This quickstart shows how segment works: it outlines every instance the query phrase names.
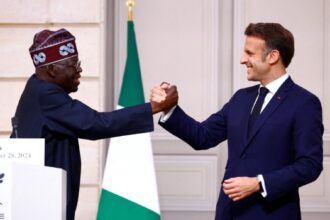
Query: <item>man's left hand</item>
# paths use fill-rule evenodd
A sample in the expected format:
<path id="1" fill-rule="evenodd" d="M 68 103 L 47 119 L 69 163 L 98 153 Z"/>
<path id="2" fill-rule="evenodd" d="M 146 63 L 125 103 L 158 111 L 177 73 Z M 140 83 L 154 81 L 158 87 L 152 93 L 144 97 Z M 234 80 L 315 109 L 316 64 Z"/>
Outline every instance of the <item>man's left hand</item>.
<path id="1" fill-rule="evenodd" d="M 259 191 L 260 189 L 259 183 L 257 177 L 235 177 L 225 180 L 223 183 L 223 188 L 224 192 L 228 197 L 234 201 L 238 201 L 249 196 L 254 193 Z"/>

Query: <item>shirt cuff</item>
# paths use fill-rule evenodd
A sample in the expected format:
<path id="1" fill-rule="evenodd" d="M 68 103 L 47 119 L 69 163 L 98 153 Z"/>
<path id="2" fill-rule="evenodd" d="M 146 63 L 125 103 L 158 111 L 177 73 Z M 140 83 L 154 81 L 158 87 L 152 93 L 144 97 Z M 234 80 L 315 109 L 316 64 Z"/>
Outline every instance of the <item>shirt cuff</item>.
<path id="1" fill-rule="evenodd" d="M 263 189 L 261 193 L 261 195 L 265 198 L 267 196 L 267 192 L 263 176 L 259 174 L 258 176 L 257 174 L 258 181 L 261 182 L 262 188 Z"/>
<path id="2" fill-rule="evenodd" d="M 169 119 L 176 107 L 177 106 L 173 106 L 166 114 L 164 113 L 161 114 L 160 118 L 160 122 L 164 123 Z"/>

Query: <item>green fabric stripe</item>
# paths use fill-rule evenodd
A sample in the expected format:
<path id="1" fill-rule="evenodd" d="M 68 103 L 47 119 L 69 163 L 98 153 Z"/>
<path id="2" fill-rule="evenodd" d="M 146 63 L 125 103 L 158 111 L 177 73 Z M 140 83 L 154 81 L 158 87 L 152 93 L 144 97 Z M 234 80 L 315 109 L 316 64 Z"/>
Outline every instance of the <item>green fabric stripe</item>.
<path id="1" fill-rule="evenodd" d="M 128 21 L 127 40 L 127 56 L 125 68 L 120 95 L 118 104 L 124 107 L 126 107 L 141 104 L 145 102 L 144 97 L 143 87 L 141 74 L 139 60 L 137 47 L 134 29 L 134 25 L 133 21 Z"/>
<path id="2" fill-rule="evenodd" d="M 106 190 L 102 189 L 98 212 L 97 216 L 97 220 L 160 220 L 160 215 L 151 210 L 117 195 L 113 193 Z"/>

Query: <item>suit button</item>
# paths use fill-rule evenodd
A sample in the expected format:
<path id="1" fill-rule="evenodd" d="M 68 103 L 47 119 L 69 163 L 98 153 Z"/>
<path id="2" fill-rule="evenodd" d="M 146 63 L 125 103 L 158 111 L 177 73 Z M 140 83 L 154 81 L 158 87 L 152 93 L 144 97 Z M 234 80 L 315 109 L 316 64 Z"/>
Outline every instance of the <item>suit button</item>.
<path id="1" fill-rule="evenodd" d="M 242 158 L 242 160 L 246 158 L 246 154 L 242 154 L 240 157 L 241 160 Z"/>

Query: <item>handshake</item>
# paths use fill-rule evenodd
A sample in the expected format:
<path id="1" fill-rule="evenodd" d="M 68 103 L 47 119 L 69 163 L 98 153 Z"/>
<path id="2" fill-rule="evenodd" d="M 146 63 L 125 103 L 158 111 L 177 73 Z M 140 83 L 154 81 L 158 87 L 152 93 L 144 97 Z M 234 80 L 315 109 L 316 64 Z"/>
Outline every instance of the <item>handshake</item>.
<path id="1" fill-rule="evenodd" d="M 163 111 L 165 113 L 167 113 L 170 109 L 178 104 L 178 94 L 177 89 L 175 85 L 171 85 L 168 83 L 164 82 L 160 85 L 154 86 L 151 91 L 150 98 L 150 102 L 153 114 Z"/>

